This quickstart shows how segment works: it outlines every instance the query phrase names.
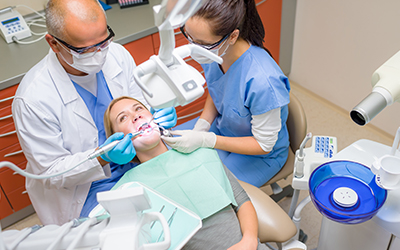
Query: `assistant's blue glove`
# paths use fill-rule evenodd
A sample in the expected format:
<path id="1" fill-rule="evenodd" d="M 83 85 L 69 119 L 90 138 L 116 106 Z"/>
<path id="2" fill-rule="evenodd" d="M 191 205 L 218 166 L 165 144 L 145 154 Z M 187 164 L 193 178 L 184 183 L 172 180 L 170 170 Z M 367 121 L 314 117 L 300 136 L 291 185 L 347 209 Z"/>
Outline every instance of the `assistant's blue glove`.
<path id="1" fill-rule="evenodd" d="M 132 138 L 132 134 L 127 134 L 124 138 L 124 133 L 120 132 L 117 132 L 110 136 L 101 146 L 101 147 L 106 145 L 116 140 L 121 140 L 113 149 L 106 153 L 102 155 L 101 156 L 102 159 L 109 162 L 113 162 L 117 164 L 121 165 L 125 164 L 129 162 L 135 157 L 136 153 L 135 149 L 131 140 Z"/>
<path id="2" fill-rule="evenodd" d="M 152 108 L 151 107 L 150 112 L 153 114 L 155 111 L 154 122 L 163 127 L 167 129 L 171 128 L 175 126 L 177 122 L 177 116 L 176 111 L 174 107 L 167 107 L 169 108 L 164 108 L 155 110 Z"/>

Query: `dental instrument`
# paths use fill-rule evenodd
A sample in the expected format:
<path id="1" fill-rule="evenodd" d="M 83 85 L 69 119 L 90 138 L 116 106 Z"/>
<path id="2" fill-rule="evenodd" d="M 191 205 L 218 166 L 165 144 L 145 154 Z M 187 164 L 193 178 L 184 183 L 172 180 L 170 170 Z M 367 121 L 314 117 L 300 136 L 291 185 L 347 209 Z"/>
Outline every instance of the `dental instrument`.
<path id="1" fill-rule="evenodd" d="M 170 130 L 163 128 L 165 127 L 159 126 L 159 129 L 162 136 L 171 137 L 172 137 L 172 135 L 170 131 Z"/>
<path id="2" fill-rule="evenodd" d="M 143 131 L 148 129 L 152 129 L 150 125 L 153 120 L 154 120 L 155 116 L 155 112 L 154 112 L 151 118 L 148 122 L 143 123 L 138 129 L 138 131 Z"/>
<path id="3" fill-rule="evenodd" d="M 87 158 L 90 160 L 98 157 L 108 152 L 114 148 L 121 140 L 116 140 L 112 142 L 99 148 L 93 152 L 94 153 L 89 154 Z M 142 130 L 140 130 L 132 134 L 132 138 L 133 138 L 144 133 L 144 131 Z"/>
<path id="4" fill-rule="evenodd" d="M 161 209 L 160 209 L 159 213 L 162 213 L 163 209 L 164 211 L 165 205 L 162 205 Z M 151 229 L 152 229 L 155 223 L 155 221 L 151 223 L 150 228 Z"/>
<path id="5" fill-rule="evenodd" d="M 18 236 L 8 247 L 9 250 L 12 250 L 16 248 L 20 242 L 21 242 L 27 237 L 31 234 L 35 232 L 41 228 L 43 226 L 38 225 L 34 225 L 34 226 L 28 228 L 22 229 Z"/>
<path id="6" fill-rule="evenodd" d="M 176 206 L 172 214 L 169 218 L 167 222 L 168 226 L 170 227 L 175 215 L 177 211 L 177 207 Z M 165 231 L 162 231 L 159 236 L 156 242 L 158 242 L 162 236 L 164 232 Z"/>
<path id="7" fill-rule="evenodd" d="M 22 169 L 18 167 L 14 164 L 13 163 L 4 161 L 5 162 L 0 162 L 0 169 L 4 167 L 8 167 L 25 177 L 36 179 L 45 179 L 55 177 L 66 173 L 76 168 L 82 164 L 89 160 L 91 160 L 108 152 L 114 148 L 120 141 L 121 140 L 116 140 L 96 150 L 92 153 L 88 155 L 86 159 L 83 160 L 74 166 L 61 172 L 51 175 L 40 175 L 32 174 L 22 170 Z M 136 131 L 138 132 L 134 133 L 132 138 L 136 136 L 140 135 L 145 132 L 143 131 Z"/>

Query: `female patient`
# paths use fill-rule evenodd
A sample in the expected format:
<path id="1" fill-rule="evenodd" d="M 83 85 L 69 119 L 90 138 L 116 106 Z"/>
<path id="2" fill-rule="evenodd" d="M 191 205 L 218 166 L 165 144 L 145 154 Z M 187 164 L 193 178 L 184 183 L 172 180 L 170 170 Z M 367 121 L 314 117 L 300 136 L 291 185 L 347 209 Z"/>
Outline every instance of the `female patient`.
<path id="1" fill-rule="evenodd" d="M 161 139 L 159 130 L 156 124 L 150 123 L 153 128 L 134 138 L 133 143 L 137 153 L 137 159 L 141 164 L 131 170 L 137 171 L 138 168 L 145 167 L 151 175 L 151 164 L 168 165 L 168 155 L 172 154 L 174 159 L 185 162 L 188 157 L 195 158 L 197 163 L 202 161 L 207 162 L 202 165 L 209 165 L 215 157 L 221 166 L 223 177 L 227 179 L 229 188 L 227 193 L 231 192 L 234 201 L 237 205 L 231 203 L 219 208 L 212 214 L 205 216 L 199 216 L 202 218 L 203 226 L 185 246 L 184 249 L 267 249 L 267 247 L 259 242 L 257 235 L 258 230 L 257 217 L 253 206 L 247 195 L 233 176 L 230 171 L 223 167 L 217 155 L 213 149 L 200 149 L 190 154 L 183 154 L 173 150 L 169 151 Z M 143 124 L 151 120 L 151 114 L 144 105 L 132 98 L 128 97 L 120 97 L 112 101 L 105 113 L 104 122 L 107 137 L 116 132 L 122 132 L 126 134 L 138 131 Z M 134 178 L 134 175 L 127 172 L 121 180 L 128 178 Z M 200 155 L 203 156 L 200 161 L 196 157 Z M 188 164 L 187 168 L 193 167 Z M 192 185 L 203 185 L 201 183 Z M 213 195 L 209 194 L 211 200 Z M 204 160 L 204 155 L 208 156 Z M 213 165 L 213 169 L 218 167 Z M 163 191 L 168 193 L 168 189 Z"/>

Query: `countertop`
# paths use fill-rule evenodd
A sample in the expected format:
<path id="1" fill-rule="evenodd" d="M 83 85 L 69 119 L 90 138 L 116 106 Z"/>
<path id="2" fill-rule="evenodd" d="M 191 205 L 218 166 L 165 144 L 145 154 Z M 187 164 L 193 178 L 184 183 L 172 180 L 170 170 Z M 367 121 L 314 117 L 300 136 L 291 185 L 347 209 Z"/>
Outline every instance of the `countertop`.
<path id="1" fill-rule="evenodd" d="M 153 6 L 161 3 L 161 0 L 150 0 L 149 4 L 121 9 L 118 4 L 111 4 L 112 8 L 106 11 L 108 23 L 115 33 L 114 41 L 120 44 L 125 44 L 149 35 L 158 32 L 157 28 L 154 23 L 154 17 L 152 7 Z M 15 43 L 7 44 L 4 39 L 0 38 L 0 90 L 18 84 L 27 71 L 42 59 L 48 52 L 50 47 L 49 46 L 44 38 L 38 42 L 28 45 L 23 45 Z M 34 36 L 23 40 L 26 41 L 33 40 L 39 36 Z"/>

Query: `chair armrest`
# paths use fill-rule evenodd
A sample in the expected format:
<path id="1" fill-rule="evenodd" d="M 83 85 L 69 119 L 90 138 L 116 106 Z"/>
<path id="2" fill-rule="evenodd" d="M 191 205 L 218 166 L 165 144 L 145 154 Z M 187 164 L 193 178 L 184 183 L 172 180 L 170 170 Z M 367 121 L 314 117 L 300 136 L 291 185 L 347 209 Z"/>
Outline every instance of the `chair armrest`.
<path id="1" fill-rule="evenodd" d="M 288 215 L 277 203 L 271 199 L 268 195 L 258 188 L 252 185 L 242 181 L 238 180 L 241 185 L 248 195 L 256 211 L 258 219 L 258 236 L 261 243 L 270 242 L 284 242 L 290 239 L 296 234 L 297 230 L 295 225 L 292 221 Z"/>

